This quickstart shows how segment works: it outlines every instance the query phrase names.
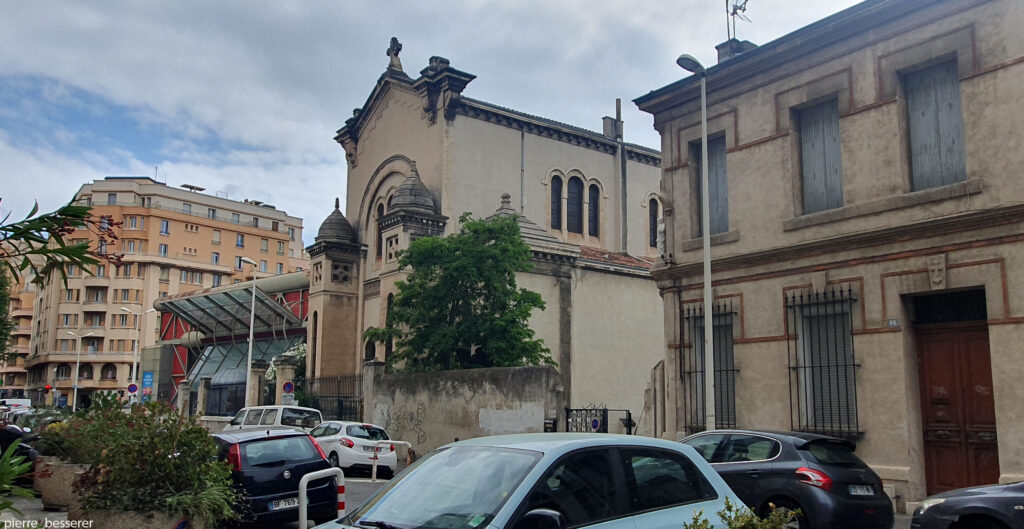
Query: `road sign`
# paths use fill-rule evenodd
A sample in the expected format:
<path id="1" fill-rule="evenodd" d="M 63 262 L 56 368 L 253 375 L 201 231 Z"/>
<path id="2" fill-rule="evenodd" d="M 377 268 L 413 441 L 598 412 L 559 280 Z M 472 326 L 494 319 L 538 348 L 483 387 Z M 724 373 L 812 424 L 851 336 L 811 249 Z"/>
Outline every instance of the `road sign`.
<path id="1" fill-rule="evenodd" d="M 593 420 L 592 418 L 591 424 L 592 430 L 597 431 L 600 429 L 600 425 L 601 425 L 600 421 L 598 418 L 594 418 Z"/>
<path id="2" fill-rule="evenodd" d="M 138 387 L 137 385 L 133 383 L 128 386 L 128 391 L 133 394 L 137 392 L 138 391 Z"/>
<path id="3" fill-rule="evenodd" d="M 284 393 L 292 393 L 294 390 L 294 383 L 291 381 L 287 381 L 283 383 L 283 388 L 282 388 Z"/>
<path id="4" fill-rule="evenodd" d="M 281 405 L 295 405 L 295 395 L 292 393 L 286 393 L 282 395 L 282 400 Z"/>

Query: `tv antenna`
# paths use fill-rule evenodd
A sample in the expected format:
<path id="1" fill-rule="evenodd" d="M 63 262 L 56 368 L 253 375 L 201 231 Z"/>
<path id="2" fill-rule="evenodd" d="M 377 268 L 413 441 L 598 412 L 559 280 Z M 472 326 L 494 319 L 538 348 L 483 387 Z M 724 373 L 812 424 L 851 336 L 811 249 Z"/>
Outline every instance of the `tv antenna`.
<path id="1" fill-rule="evenodd" d="M 727 19 L 727 33 L 728 39 L 732 39 L 736 38 L 736 22 L 737 18 L 750 23 L 752 21 L 744 15 L 747 9 L 747 4 L 749 0 L 725 0 Z"/>

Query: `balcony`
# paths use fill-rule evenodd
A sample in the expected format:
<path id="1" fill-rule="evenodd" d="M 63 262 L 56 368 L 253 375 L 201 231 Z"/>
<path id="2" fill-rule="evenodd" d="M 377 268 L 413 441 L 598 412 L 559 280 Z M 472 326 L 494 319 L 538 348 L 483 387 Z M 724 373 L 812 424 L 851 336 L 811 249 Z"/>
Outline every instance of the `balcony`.
<path id="1" fill-rule="evenodd" d="M 106 313 L 108 310 L 107 303 L 104 299 L 104 301 L 94 301 L 88 302 L 82 307 L 83 312 L 99 312 Z"/>
<path id="2" fill-rule="evenodd" d="M 11 332 L 11 336 L 31 336 L 31 326 L 19 326 L 13 328 Z"/>
<path id="3" fill-rule="evenodd" d="M 10 318 L 25 317 L 33 317 L 32 309 L 28 308 L 18 308 L 10 311 Z"/>
<path id="4" fill-rule="evenodd" d="M 85 287 L 89 287 L 100 288 L 104 288 L 108 286 L 111 278 L 108 276 L 86 276 L 83 281 Z"/>

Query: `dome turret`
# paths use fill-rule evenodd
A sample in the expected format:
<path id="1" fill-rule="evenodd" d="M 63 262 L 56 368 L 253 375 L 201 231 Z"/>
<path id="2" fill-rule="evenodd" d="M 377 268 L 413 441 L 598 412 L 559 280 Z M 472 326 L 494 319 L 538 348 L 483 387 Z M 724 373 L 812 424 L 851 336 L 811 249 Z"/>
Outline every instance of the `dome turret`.
<path id="1" fill-rule="evenodd" d="M 328 216 L 320 226 L 315 241 L 326 240 L 348 242 L 354 242 L 355 234 L 351 225 L 344 215 L 340 212 L 340 201 L 336 197 L 334 211 Z"/>
<path id="2" fill-rule="evenodd" d="M 435 204 L 432 195 L 420 178 L 415 162 L 411 162 L 411 173 L 398 187 L 393 197 L 389 210 L 394 211 L 414 211 L 432 214 L 436 214 Z"/>

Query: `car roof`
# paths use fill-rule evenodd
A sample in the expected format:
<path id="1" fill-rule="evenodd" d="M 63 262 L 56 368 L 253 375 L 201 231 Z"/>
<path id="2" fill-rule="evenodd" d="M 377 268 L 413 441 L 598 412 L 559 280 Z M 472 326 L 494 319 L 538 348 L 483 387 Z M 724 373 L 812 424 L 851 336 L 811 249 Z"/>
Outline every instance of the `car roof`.
<path id="1" fill-rule="evenodd" d="M 244 410 L 263 409 L 279 409 L 284 408 L 297 409 L 316 412 L 320 414 L 320 410 L 313 408 L 291 405 L 262 405 L 260 406 L 251 406 L 243 408 Z"/>
<path id="2" fill-rule="evenodd" d="M 272 429 L 250 430 L 238 431 L 227 433 L 223 432 L 211 435 L 214 437 L 230 443 L 239 443 L 262 439 L 282 437 L 307 436 L 305 432 L 298 431 L 293 429 L 271 428 Z"/>
<path id="3" fill-rule="evenodd" d="M 469 439 L 451 443 L 446 447 L 490 447 L 513 448 L 531 450 L 544 453 L 551 452 L 563 452 L 580 448 L 604 446 L 620 446 L 625 445 L 659 447 L 671 449 L 679 451 L 679 443 L 650 437 L 630 435 L 594 433 L 561 433 L 534 433 L 499 435 Z"/>
<path id="4" fill-rule="evenodd" d="M 322 421 L 321 425 L 330 423 L 339 425 L 347 427 L 348 426 L 367 426 L 383 430 L 385 429 L 381 426 L 370 423 L 364 422 L 347 421 L 335 420 Z"/>
<path id="5" fill-rule="evenodd" d="M 765 430 L 727 429 L 717 429 L 701 432 L 688 436 L 684 440 L 689 439 L 699 435 L 720 434 L 743 434 L 767 436 L 780 441 L 785 441 L 800 447 L 816 441 L 824 441 L 842 443 L 847 445 L 852 448 L 856 445 L 845 439 L 809 432 L 791 431 Z"/>

